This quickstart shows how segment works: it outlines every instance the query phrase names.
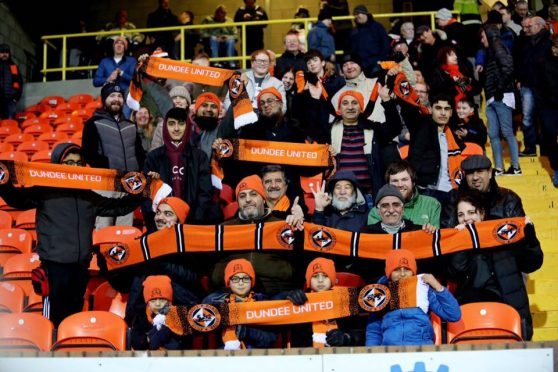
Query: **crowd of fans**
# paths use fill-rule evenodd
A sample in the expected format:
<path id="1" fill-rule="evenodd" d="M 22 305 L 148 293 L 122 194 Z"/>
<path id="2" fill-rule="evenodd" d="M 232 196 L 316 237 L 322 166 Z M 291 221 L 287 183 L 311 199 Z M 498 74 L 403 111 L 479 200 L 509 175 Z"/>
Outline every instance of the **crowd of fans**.
<path id="1" fill-rule="evenodd" d="M 520 175 L 519 156 L 537 156 L 537 132 L 541 130 L 540 154 L 550 157 L 554 183 L 558 188 L 557 130 L 558 38 L 553 38 L 555 6 L 549 6 L 545 18 L 528 14 L 526 1 L 518 0 L 512 10 L 498 1 L 488 15 L 488 22 L 460 23 L 446 7 L 436 13 L 437 28 L 405 22 L 387 33 L 362 4 L 354 7 L 355 28 L 339 27 L 347 38 L 344 55 L 335 55 L 340 36 L 334 33 L 332 16 L 342 14 L 344 1 L 323 1 L 317 23 L 307 36 L 307 52 L 295 28 L 284 36 L 285 50 L 278 59 L 263 47 L 263 26 L 248 27 L 251 67 L 240 76 L 258 121 L 238 127 L 233 114 L 234 98 L 227 86 L 221 87 L 152 78 L 144 79 L 141 108 L 132 114 L 125 103 L 136 60 L 128 54 L 129 45 L 140 40 L 134 33 L 112 40 L 113 55 L 102 60 L 93 82 L 101 88 L 102 105 L 84 125 L 82 147 L 65 144 L 53 150 L 53 163 L 135 171 L 165 182 L 173 193 L 153 208 L 151 200 L 62 190 L 25 195 L 4 185 L 0 194 L 9 204 L 33 203 L 37 210 L 38 251 L 50 282 L 49 315 L 55 324 L 80 309 L 91 252 L 91 230 L 116 223 L 96 216 L 120 216 L 117 224 L 132 224 L 131 211 L 140 204 L 148 235 L 180 223 L 241 225 L 283 220 L 300 231 L 306 221 L 342 230 L 372 234 L 392 234 L 418 230 L 433 233 L 440 228 L 463 229 L 465 225 L 491 219 L 526 217 L 525 240 L 494 252 L 469 251 L 438 259 L 415 261 L 412 250 L 393 250 L 383 262 L 345 257 L 330 260 L 296 252 L 278 253 L 258 252 L 174 257 L 108 275 L 114 288 L 129 295 L 125 318 L 132 330 L 132 344 L 135 349 L 188 348 L 188 338 L 172 332 L 164 317 L 178 305 L 287 299 L 298 305 L 305 303 L 304 281 L 308 292 L 326 291 L 335 286 L 336 272 L 352 272 L 367 282 L 393 284 L 404 278 L 415 277 L 428 289 L 422 292 L 421 307 L 393 309 L 385 314 L 326 323 L 293 333 L 293 346 L 412 344 L 434 342 L 428 314 L 429 308 L 448 322 L 460 319 L 459 303 L 495 301 L 511 304 L 521 315 L 524 339 L 532 339 L 533 327 L 523 275 L 541 268 L 543 255 L 532 224 L 525 215 L 519 195 L 497 184 L 497 176 Z M 335 159 L 336 171 L 330 178 L 320 176 L 306 191 L 301 180 L 324 170 L 311 167 L 243 162 L 231 158 L 219 160 L 225 178 L 215 183 L 210 162 L 227 139 L 328 144 L 330 157 Z M 223 348 L 271 347 L 278 337 L 275 329 L 240 326 L 223 329 Z M 0 48 L 3 117 L 13 116 L 12 102 L 18 100 L 17 79 L 4 46 Z M 237 27 L 205 29 L 212 58 L 224 48 L 227 56 L 233 55 L 238 34 Z M 161 0 L 159 9 L 149 15 L 148 27 L 177 26 L 178 18 L 171 13 L 168 0 Z M 175 56 L 176 34 L 145 35 L 159 48 L 152 56 Z M 253 1 L 245 0 L 233 21 L 267 20 L 266 12 Z M 519 151 L 513 120 L 514 109 L 523 113 L 524 150 Z M 233 215 L 225 213 L 223 191 L 226 184 L 234 190 L 238 211 Z M 222 5 L 202 23 L 230 22 Z M 210 66 L 208 53 L 192 54 L 192 65 Z M 506 170 L 501 139 L 507 142 L 512 160 Z M 478 113 L 484 91 L 488 130 Z M 482 153 L 489 136 L 494 161 Z M 473 145 L 481 152 L 465 158 L 464 150 Z M 192 13 L 184 12 L 180 17 L 183 24 L 194 21 Z M 202 277 L 209 278 L 211 294 L 200 285 Z M 67 211 L 68 199 L 75 199 L 78 207 Z M 441 283 L 455 282 L 453 295 Z M 128 22 L 118 21 L 119 28 L 133 29 Z"/>

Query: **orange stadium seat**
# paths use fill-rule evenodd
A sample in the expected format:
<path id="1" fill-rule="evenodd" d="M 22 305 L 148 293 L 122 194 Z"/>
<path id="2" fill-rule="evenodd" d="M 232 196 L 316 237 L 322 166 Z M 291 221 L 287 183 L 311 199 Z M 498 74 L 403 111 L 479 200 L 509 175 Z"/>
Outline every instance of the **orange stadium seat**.
<path id="1" fill-rule="evenodd" d="M 72 113 L 73 116 L 77 116 L 83 119 L 84 121 L 90 118 L 93 114 L 94 110 L 90 109 L 80 109 Z"/>
<path id="2" fill-rule="evenodd" d="M 30 161 L 35 162 L 46 163 L 50 163 L 51 161 L 51 155 L 52 151 L 50 150 L 42 150 L 44 151 L 39 151 L 33 154 L 31 157 Z"/>
<path id="3" fill-rule="evenodd" d="M 229 204 L 233 202 L 234 200 L 234 192 L 230 185 L 224 184 L 222 184 L 222 188 L 220 192 L 220 199 L 224 201 L 226 203 L 224 204 Z"/>
<path id="4" fill-rule="evenodd" d="M 98 246 L 102 244 L 114 244 L 127 241 L 132 240 L 142 235 L 142 231 L 132 226 L 116 226 L 108 226 L 98 230 L 93 230 L 93 245 Z"/>
<path id="5" fill-rule="evenodd" d="M 435 345 L 442 345 L 443 341 L 444 341 L 442 335 L 442 328 L 441 319 L 437 315 L 432 312 L 431 311 L 430 317 L 434 332 L 435 339 L 434 342 Z"/>
<path id="6" fill-rule="evenodd" d="M 8 143 L 1 142 L 0 145 L 0 153 L 5 152 L 12 152 L 14 149 L 13 145 L 12 145 Z"/>
<path id="7" fill-rule="evenodd" d="M 31 235 L 28 231 L 22 229 L 12 228 L 7 229 L 0 229 L 0 266 L 4 266 L 7 260 L 16 255 L 26 253 L 31 253 L 33 244 L 33 239 Z"/>
<path id="8" fill-rule="evenodd" d="M 506 304 L 493 302 L 480 302 L 461 305 L 462 317 L 459 322 L 449 323 L 447 328 L 448 338 L 448 343 L 452 344 L 463 343 L 488 343 L 503 342 L 505 343 L 522 341 L 521 319 L 519 313 L 512 307 Z"/>
<path id="9" fill-rule="evenodd" d="M 43 309 L 43 297 L 39 295 L 38 295 L 33 291 L 31 291 L 31 292 L 27 294 L 27 302 L 25 306 L 23 311 L 26 312 L 37 312 L 42 313 Z"/>
<path id="10" fill-rule="evenodd" d="M 45 133 L 48 133 L 53 132 L 53 128 L 49 125 L 48 125 L 37 124 L 26 127 L 23 131 L 23 133 L 27 133 L 32 135 L 35 137 L 37 137 Z"/>
<path id="11" fill-rule="evenodd" d="M 17 146 L 17 147 L 16 151 L 25 153 L 29 157 L 38 151 L 49 150 L 49 144 L 45 142 L 37 140 L 34 140 L 30 141 L 26 141 Z"/>
<path id="12" fill-rule="evenodd" d="M 80 105 L 76 103 L 65 103 L 58 105 L 55 109 L 55 111 L 60 114 L 58 115 L 67 114 L 71 114 L 75 111 L 79 110 L 80 109 Z"/>
<path id="13" fill-rule="evenodd" d="M 52 110 L 47 110 L 49 111 L 46 111 L 39 116 L 40 119 L 46 119 L 51 124 L 58 119 L 60 115 L 56 111 Z"/>
<path id="14" fill-rule="evenodd" d="M 71 139 L 76 140 L 80 142 L 82 141 L 82 136 L 83 132 L 81 131 L 77 131 L 79 132 L 75 132 L 71 137 Z"/>
<path id="15" fill-rule="evenodd" d="M 28 157 L 26 153 L 22 152 L 14 151 L 10 151 L 8 152 L 4 152 L 0 153 L 0 160 L 4 160 L 23 161 L 28 161 Z"/>
<path id="16" fill-rule="evenodd" d="M 21 254 L 17 254 L 8 259 L 5 264 L 3 274 L 1 280 L 3 282 L 7 282 L 19 285 L 29 297 L 30 293 L 34 293 L 33 287 L 31 281 L 31 271 L 40 266 L 40 260 L 38 254 L 34 253 L 23 253 Z"/>
<path id="17" fill-rule="evenodd" d="M 55 108 L 61 104 L 65 103 L 65 99 L 63 97 L 59 96 L 48 96 L 43 98 L 40 102 L 40 104 L 50 106 L 50 108 L 54 109 Z"/>
<path id="18" fill-rule="evenodd" d="M 238 210 L 238 204 L 237 202 L 233 202 L 227 205 L 223 208 L 222 209 L 225 221 L 226 220 L 233 219 L 235 216 Z"/>
<path id="19" fill-rule="evenodd" d="M 92 95 L 84 93 L 80 94 L 78 94 L 74 95 L 68 99 L 68 103 L 74 103 L 79 105 L 80 107 L 85 108 L 85 106 L 91 102 L 94 102 L 94 99 Z"/>
<path id="20" fill-rule="evenodd" d="M 21 133 L 21 131 L 18 127 L 4 126 L 5 127 L 0 127 L 0 140 L 3 140 L 9 136 Z"/>
<path id="21" fill-rule="evenodd" d="M 21 123 L 22 122 L 29 119 L 35 118 L 37 115 L 31 112 L 19 112 L 15 114 L 15 119 L 19 122 Z"/>
<path id="22" fill-rule="evenodd" d="M 102 282 L 94 291 L 92 295 L 93 299 L 92 304 L 92 310 L 103 311 L 108 311 L 117 315 L 124 319 L 126 306 L 128 295 L 122 294 L 117 291 L 107 282 Z"/>
<path id="23" fill-rule="evenodd" d="M 83 119 L 77 116 L 73 115 L 62 115 L 64 116 L 60 116 L 57 120 L 55 120 L 53 124 L 55 128 L 63 124 L 66 124 L 73 123 L 77 125 L 83 125 Z"/>
<path id="24" fill-rule="evenodd" d="M 37 234 L 35 229 L 36 227 L 36 209 L 29 209 L 31 210 L 22 211 L 16 218 L 14 227 L 17 228 L 27 230 L 32 236 L 35 242 L 37 239 Z"/>
<path id="25" fill-rule="evenodd" d="M 11 119 L 3 119 L 5 120 L 0 120 L 0 127 L 19 127 L 19 123 L 15 120 Z"/>
<path id="26" fill-rule="evenodd" d="M 49 125 L 50 121 L 48 118 L 44 118 L 38 117 L 39 118 L 34 118 L 25 120 L 21 125 L 21 129 L 24 129 L 30 126 L 39 124 L 44 125 Z"/>
<path id="27" fill-rule="evenodd" d="M 39 136 L 38 139 L 39 140 L 47 143 L 51 146 L 56 142 L 68 139 L 68 135 L 66 133 L 58 132 L 47 132 L 49 133 L 44 133 Z"/>
<path id="28" fill-rule="evenodd" d="M 59 325 L 57 336 L 58 340 L 52 347 L 51 351 L 124 351 L 126 347 L 127 326 L 124 320 L 117 315 L 104 311 L 88 311 L 74 314 L 64 319 Z"/>
<path id="29" fill-rule="evenodd" d="M 363 278 L 360 276 L 356 274 L 347 272 L 337 272 L 336 276 L 337 278 L 337 283 L 334 285 L 341 287 L 362 287 L 366 284 Z"/>
<path id="30" fill-rule="evenodd" d="M 0 229 L 8 229 L 12 228 L 13 224 L 13 218 L 10 213 L 6 212 L 7 211 L 0 210 Z"/>
<path id="31" fill-rule="evenodd" d="M 0 313 L 18 313 L 23 311 L 25 298 L 25 293 L 21 287 L 16 284 L 4 282 L 0 282 Z"/>
<path id="32" fill-rule="evenodd" d="M 484 155 L 484 150 L 482 147 L 475 143 L 469 142 L 465 142 L 466 146 L 462 152 L 462 157 L 466 157 L 474 155 Z"/>
<path id="33" fill-rule="evenodd" d="M 7 136 L 4 140 L 4 141 L 11 144 L 15 146 L 17 146 L 22 143 L 28 141 L 32 141 L 34 137 L 30 134 L 26 133 L 16 133 L 18 134 L 14 134 Z"/>
<path id="34" fill-rule="evenodd" d="M 41 315 L 32 313 L 14 313 L 12 314 L 4 314 L 0 315 L 0 324 L 3 324 L 0 328 L 0 350 L 7 351 L 49 351 L 52 346 L 54 328 L 51 321 Z"/>
<path id="35" fill-rule="evenodd" d="M 56 131 L 68 134 L 70 136 L 79 131 L 83 131 L 83 125 L 82 123 L 74 122 L 70 122 L 72 123 L 67 123 L 59 125 L 56 127 Z"/>
<path id="36" fill-rule="evenodd" d="M 44 110 L 45 112 L 45 108 L 43 105 L 40 104 L 34 105 L 28 107 L 23 111 L 28 112 L 35 114 L 36 116 L 40 115 Z"/>
<path id="37" fill-rule="evenodd" d="M 102 108 L 102 103 L 99 101 L 93 101 L 86 104 L 84 108 L 89 109 L 97 110 L 98 109 Z"/>

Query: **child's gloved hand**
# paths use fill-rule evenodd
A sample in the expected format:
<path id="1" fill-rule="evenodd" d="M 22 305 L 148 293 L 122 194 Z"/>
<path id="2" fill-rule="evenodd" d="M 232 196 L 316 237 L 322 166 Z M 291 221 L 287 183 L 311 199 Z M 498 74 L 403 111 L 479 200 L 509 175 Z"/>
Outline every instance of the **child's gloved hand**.
<path id="1" fill-rule="evenodd" d="M 326 343 L 331 346 L 347 346 L 351 345 L 351 336 L 348 334 L 338 329 L 334 329 L 329 331 L 326 333 Z"/>
<path id="2" fill-rule="evenodd" d="M 302 305 L 308 301 L 308 299 L 306 295 L 303 291 L 299 289 L 295 289 L 288 292 L 286 298 L 291 301 L 294 305 Z"/>
<path id="3" fill-rule="evenodd" d="M 159 332 L 160 329 L 161 330 L 162 325 L 166 325 L 166 315 L 159 313 L 153 319 L 153 324 Z"/>

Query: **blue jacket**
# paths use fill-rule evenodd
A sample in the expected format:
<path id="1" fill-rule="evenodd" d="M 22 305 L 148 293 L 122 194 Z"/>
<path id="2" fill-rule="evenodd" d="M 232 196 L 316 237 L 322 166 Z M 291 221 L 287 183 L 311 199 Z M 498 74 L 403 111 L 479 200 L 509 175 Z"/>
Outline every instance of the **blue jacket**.
<path id="1" fill-rule="evenodd" d="M 362 25 L 358 25 L 352 30 L 346 43 L 346 52 L 358 55 L 362 61 L 362 70 L 375 69 L 379 69 L 376 62 L 386 59 L 390 51 L 389 38 L 383 26 L 379 23 L 373 20 L 371 16 L 369 16 L 369 21 Z"/>
<path id="2" fill-rule="evenodd" d="M 122 74 L 118 80 L 118 84 L 123 91 L 127 92 L 137 63 L 137 61 L 134 57 L 124 56 L 123 57 L 118 64 L 112 57 L 107 57 L 102 59 L 98 67 L 92 84 L 96 87 L 102 87 L 106 82 L 108 78 L 115 69 L 118 68 L 122 71 Z"/>
<path id="3" fill-rule="evenodd" d="M 366 329 L 366 346 L 387 345 L 422 345 L 434 343 L 434 332 L 429 315 L 417 307 L 390 311 L 381 317 L 374 313 L 370 315 Z M 461 310 L 456 300 L 450 292 L 445 288 L 440 292 L 435 291 L 430 286 L 428 293 L 429 311 L 433 311 L 436 314 L 443 320 L 451 322 L 458 321 L 461 317 Z M 383 277 L 379 282 L 387 283 L 387 278 Z"/>
<path id="4" fill-rule="evenodd" d="M 322 54 L 325 60 L 330 60 L 331 56 L 335 54 L 335 44 L 334 39 L 327 26 L 322 22 L 318 22 L 310 31 L 307 38 L 308 44 L 308 49 L 315 49 L 319 50 Z"/>

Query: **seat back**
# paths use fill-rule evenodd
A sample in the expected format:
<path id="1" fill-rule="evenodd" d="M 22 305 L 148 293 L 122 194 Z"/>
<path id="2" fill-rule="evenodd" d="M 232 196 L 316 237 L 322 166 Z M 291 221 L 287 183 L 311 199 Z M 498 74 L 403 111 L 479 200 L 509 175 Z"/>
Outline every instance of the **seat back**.
<path id="1" fill-rule="evenodd" d="M 59 113 L 53 110 L 49 110 L 44 112 L 38 117 L 41 119 L 46 119 L 50 125 L 51 124 L 53 123 L 59 118 L 60 114 Z M 26 128 L 30 127 L 28 126 L 24 127 Z"/>
<path id="2" fill-rule="evenodd" d="M 0 350 L 7 351 L 49 351 L 52 346 L 53 331 L 54 327 L 50 321 L 41 315 L 33 313 L 14 313 L 10 314 L 0 314 Z"/>
<path id="3" fill-rule="evenodd" d="M 357 288 L 362 287 L 366 284 L 363 278 L 360 276 L 356 274 L 347 272 L 337 272 L 336 276 L 337 278 L 337 282 L 334 286 L 345 287 L 355 287 Z"/>
<path id="4" fill-rule="evenodd" d="M 95 289 L 92 295 L 93 299 L 92 310 L 103 311 L 108 311 L 117 315 L 124 319 L 125 315 L 125 312 L 128 296 L 122 294 L 117 291 L 107 282 L 103 282 Z"/>
<path id="5" fill-rule="evenodd" d="M 476 155 L 484 155 L 484 149 L 479 145 L 475 143 L 469 142 L 465 142 L 465 146 L 466 146 L 462 152 L 462 157 L 465 158 L 469 156 Z"/>
<path id="6" fill-rule="evenodd" d="M 93 230 L 93 245 L 96 246 L 103 244 L 114 244 L 127 241 L 132 240 L 142 235 L 142 231 L 132 226 L 116 226 L 108 226 L 98 230 Z"/>
<path id="7" fill-rule="evenodd" d="M 22 254 L 15 255 L 7 260 L 4 266 L 4 270 L 2 278 L 3 280 L 7 280 L 16 278 L 21 279 L 30 279 L 32 270 L 40 266 L 40 259 L 37 253 L 20 253 Z"/>
<path id="8" fill-rule="evenodd" d="M 22 143 L 28 141 L 32 141 L 34 137 L 30 134 L 26 133 L 17 133 L 7 136 L 4 141 L 13 145 L 13 146 L 17 146 Z"/>
<path id="9" fill-rule="evenodd" d="M 50 106 L 53 109 L 60 105 L 61 104 L 65 103 L 65 99 L 61 96 L 56 96 L 52 95 L 54 96 L 48 96 L 43 98 L 40 102 L 41 104 Z"/>
<path id="10" fill-rule="evenodd" d="M 68 103 L 78 104 L 80 107 L 84 107 L 89 103 L 94 101 L 94 97 L 89 94 L 77 94 L 69 98 Z"/>
<path id="11" fill-rule="evenodd" d="M 15 313 L 22 312 L 24 307 L 25 293 L 23 289 L 16 284 L 4 282 L 0 282 L 0 313 Z"/>
<path id="12" fill-rule="evenodd" d="M 12 228 L 13 224 L 13 220 L 12 216 L 8 212 L 1 210 L 0 211 L 0 230 L 3 229 L 8 229 Z"/>
<path id="13" fill-rule="evenodd" d="M 19 124 L 17 120 L 11 119 L 2 119 L 4 120 L 0 120 L 0 127 L 13 127 L 18 128 L 19 126 Z"/>
<path id="14" fill-rule="evenodd" d="M 38 140 L 48 143 L 50 145 L 54 144 L 56 142 L 68 139 L 68 135 L 66 133 L 60 132 L 48 132 L 50 133 L 45 133 L 41 134 L 38 138 Z"/>
<path id="15" fill-rule="evenodd" d="M 24 121 L 20 126 L 21 129 L 24 129 L 33 125 L 39 125 L 37 124 L 44 125 L 49 125 L 50 120 L 47 118 L 43 118 L 38 117 L 34 118 L 31 118 Z"/>
<path id="16" fill-rule="evenodd" d="M 442 335 L 442 323 L 440 317 L 435 314 L 433 313 L 435 312 L 431 312 L 430 317 L 431 322 L 433 327 L 435 338 L 435 345 L 442 345 L 442 340 L 443 342 Z"/>
<path id="17" fill-rule="evenodd" d="M 58 328 L 58 340 L 52 347 L 52 351 L 122 351 L 126 349 L 126 342 L 127 326 L 123 319 L 112 313 L 104 311 L 88 311 L 74 314 L 64 319 L 60 324 Z"/>
<path id="18" fill-rule="evenodd" d="M 31 253 L 32 249 L 33 239 L 30 233 L 26 230 L 14 228 L 7 229 L 0 229 L 0 266 L 4 266 L 9 259 L 18 254 Z"/>
<path id="19" fill-rule="evenodd" d="M 42 150 L 44 151 L 39 151 L 33 154 L 31 157 L 30 161 L 34 162 L 49 163 L 51 162 L 51 155 L 52 151 L 50 150 Z"/>
<path id="20" fill-rule="evenodd" d="M 15 224 L 15 227 L 21 229 L 30 230 L 34 230 L 36 226 L 36 209 L 31 209 L 22 212 L 17 216 Z"/>
<path id="21" fill-rule="evenodd" d="M 0 153 L 5 152 L 12 152 L 14 149 L 13 145 L 9 144 L 10 143 L 1 142 L 0 145 Z"/>
<path id="22" fill-rule="evenodd" d="M 53 130 L 52 126 L 48 125 L 36 124 L 37 125 L 32 125 L 24 129 L 23 133 L 28 133 L 34 136 L 35 137 L 37 137 L 45 133 L 49 133 L 54 131 Z"/>
<path id="23" fill-rule="evenodd" d="M 24 122 L 26 120 L 34 118 L 37 116 L 36 114 L 32 112 L 23 111 L 15 114 L 15 119 L 20 123 Z"/>
<path id="24" fill-rule="evenodd" d="M 31 140 L 33 141 L 27 141 L 22 143 L 17 147 L 16 151 L 25 153 L 29 156 L 30 156 L 38 151 L 49 150 L 49 144 L 45 142 L 36 140 Z"/>
<path id="25" fill-rule="evenodd" d="M 9 136 L 16 134 L 19 134 L 21 131 L 19 127 L 5 126 L 4 127 L 0 127 L 0 140 L 3 140 Z"/>
<path id="26" fill-rule="evenodd" d="M 227 205 L 233 202 L 234 200 L 234 192 L 230 185 L 224 184 L 222 184 L 222 188 L 220 192 L 220 199 Z"/>
<path id="27" fill-rule="evenodd" d="M 4 152 L 0 153 L 0 160 L 7 160 L 18 161 L 23 162 L 28 161 L 28 157 L 26 153 L 17 151 L 7 151 L 9 152 Z"/>
<path id="28" fill-rule="evenodd" d="M 76 103 L 62 103 L 55 108 L 55 111 L 60 114 L 58 115 L 65 114 L 70 114 L 80 109 L 80 105 Z"/>
<path id="29" fill-rule="evenodd" d="M 83 125 L 83 119 L 77 116 L 73 115 L 63 115 L 59 117 L 58 118 L 58 119 L 54 121 L 53 125 L 56 127 L 61 126 L 59 125 L 73 123 L 77 125 Z"/>
<path id="30" fill-rule="evenodd" d="M 452 323 L 448 323 L 448 343 L 483 343 L 506 342 L 515 342 L 522 341 L 521 319 L 519 313 L 512 307 L 506 304 L 493 302 L 481 302 L 461 305 L 462 317 L 460 321 Z"/>
<path id="31" fill-rule="evenodd" d="M 68 134 L 70 136 L 79 131 L 83 131 L 83 124 L 79 122 L 75 121 L 76 122 L 71 122 L 63 124 L 61 124 L 56 127 L 56 131 Z"/>

